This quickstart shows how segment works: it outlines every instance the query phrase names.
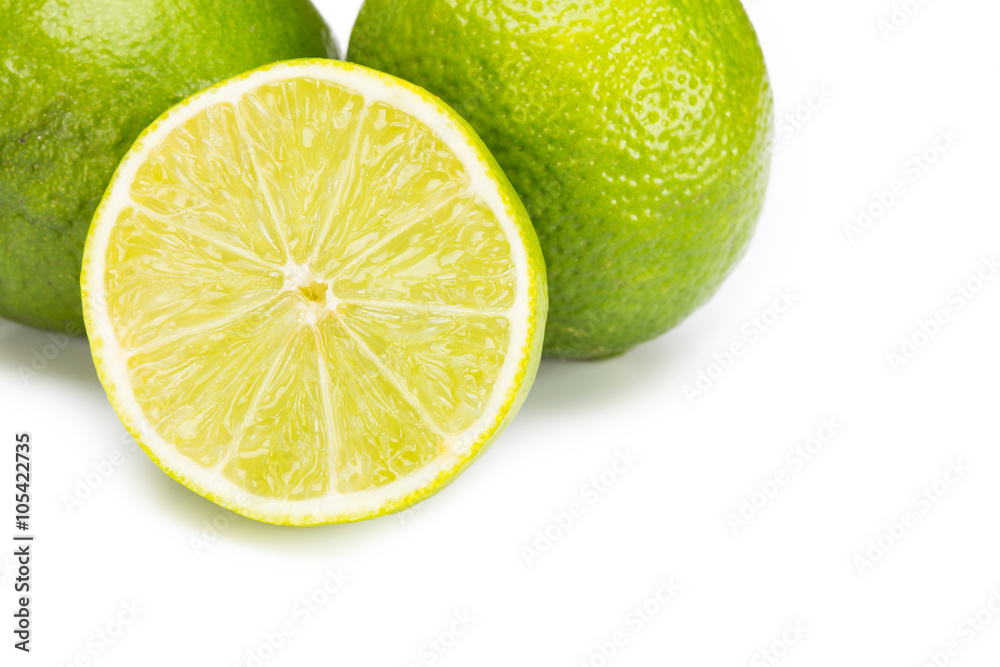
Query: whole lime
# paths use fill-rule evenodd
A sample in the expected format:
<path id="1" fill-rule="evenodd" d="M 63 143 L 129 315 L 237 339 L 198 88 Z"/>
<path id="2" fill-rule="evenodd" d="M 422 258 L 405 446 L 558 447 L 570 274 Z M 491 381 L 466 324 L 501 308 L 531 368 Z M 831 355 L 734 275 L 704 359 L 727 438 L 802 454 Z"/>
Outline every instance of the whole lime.
<path id="1" fill-rule="evenodd" d="M 496 157 L 523 200 L 537 230 L 548 268 L 550 305 L 544 352 L 552 357 L 597 358 L 618 354 L 673 327 L 710 297 L 746 249 L 762 207 L 768 173 L 773 116 L 769 79 L 755 31 L 738 0 L 366 0 L 352 34 L 348 59 L 409 79 L 443 98 L 468 120 Z"/>
<path id="2" fill-rule="evenodd" d="M 94 211 L 115 168 L 140 131 L 168 107 L 221 80 L 269 62 L 298 57 L 337 57 L 337 49 L 329 30 L 309 0 L 0 0 L 0 15 L 4 23 L 0 38 L 0 316 L 34 326 L 83 334 L 79 278 L 83 245 Z"/>

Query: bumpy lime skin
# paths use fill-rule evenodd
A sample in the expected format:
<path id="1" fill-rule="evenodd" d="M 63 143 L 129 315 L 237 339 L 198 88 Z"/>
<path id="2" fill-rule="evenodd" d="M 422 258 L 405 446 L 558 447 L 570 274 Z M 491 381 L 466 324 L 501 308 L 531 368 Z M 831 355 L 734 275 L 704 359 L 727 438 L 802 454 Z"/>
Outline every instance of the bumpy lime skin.
<path id="1" fill-rule="evenodd" d="M 550 305 L 544 353 L 565 358 L 598 358 L 616 355 L 675 326 L 710 297 L 744 253 L 762 208 L 768 175 L 773 117 L 771 88 L 758 39 L 739 0 L 366 0 L 352 34 L 347 59 L 406 78 L 443 98 L 470 122 L 500 163 L 523 200 L 539 235 L 548 268 Z"/>
<path id="2" fill-rule="evenodd" d="M 139 132 L 167 108 L 205 87 L 263 64 L 298 57 L 339 57 L 332 34 L 308 0 L 0 0 L 0 161 L 0 316 L 40 328 L 83 334 L 79 277 L 83 245 L 93 214 L 115 168 Z"/>

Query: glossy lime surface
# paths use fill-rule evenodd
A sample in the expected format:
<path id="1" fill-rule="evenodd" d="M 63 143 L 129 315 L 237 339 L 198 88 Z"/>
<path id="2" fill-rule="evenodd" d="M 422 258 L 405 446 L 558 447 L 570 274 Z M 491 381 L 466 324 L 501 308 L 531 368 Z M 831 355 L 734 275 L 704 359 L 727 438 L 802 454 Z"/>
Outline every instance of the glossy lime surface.
<path id="1" fill-rule="evenodd" d="M 309 0 L 0 0 L 0 15 L 4 24 L 0 36 L 0 316 L 41 328 L 83 334 L 79 280 L 83 243 L 96 207 L 117 164 L 140 131 L 171 105 L 225 78 L 273 61 L 306 56 L 337 57 L 337 50 L 329 30 Z"/>
<path id="2" fill-rule="evenodd" d="M 367 0 L 356 23 L 347 58 L 407 79 L 440 96 L 468 120 L 493 153 L 523 199 L 538 233 L 547 262 L 551 303 L 545 341 L 546 355 L 575 358 L 597 358 L 618 354 L 673 327 L 711 296 L 744 252 L 762 207 L 769 166 L 768 144 L 772 126 L 772 97 L 763 56 L 751 23 L 738 0 Z"/>

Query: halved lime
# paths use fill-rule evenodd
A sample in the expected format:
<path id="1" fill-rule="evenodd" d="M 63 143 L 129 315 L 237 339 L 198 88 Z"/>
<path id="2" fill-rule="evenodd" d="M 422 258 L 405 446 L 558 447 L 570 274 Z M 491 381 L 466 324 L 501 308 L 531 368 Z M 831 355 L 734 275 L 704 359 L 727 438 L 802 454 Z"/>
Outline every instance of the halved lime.
<path id="1" fill-rule="evenodd" d="M 538 243 L 522 204 L 482 143 L 457 115 L 423 89 L 363 67 L 327 60 L 301 60 L 267 66 L 214 86 L 168 111 L 142 134 L 120 165 L 96 213 L 86 244 L 81 280 L 86 324 L 99 376 L 122 422 L 163 470 L 201 495 L 248 517 L 275 523 L 311 524 L 358 520 L 402 509 L 442 488 L 493 441 L 523 401 L 538 366 L 546 307 L 545 271 Z"/>

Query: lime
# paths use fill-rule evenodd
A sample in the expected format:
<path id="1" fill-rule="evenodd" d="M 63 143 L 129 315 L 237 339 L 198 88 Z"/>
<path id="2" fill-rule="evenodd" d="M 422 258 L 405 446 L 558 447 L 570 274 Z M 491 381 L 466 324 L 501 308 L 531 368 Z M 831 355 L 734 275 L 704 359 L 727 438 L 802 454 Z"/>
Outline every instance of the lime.
<path id="1" fill-rule="evenodd" d="M 309 0 L 19 0 L 0 0 L 0 15 L 5 23 L 0 33 L 0 316 L 38 327 L 83 334 L 79 286 L 82 248 L 93 212 L 115 168 L 139 132 L 167 108 L 202 88 L 260 65 L 288 58 L 338 55 L 331 34 Z"/>
<path id="2" fill-rule="evenodd" d="M 301 60 L 267 66 L 217 85 L 171 109 L 145 131 L 123 159 L 96 213 L 84 250 L 82 280 L 85 319 L 97 370 L 119 418 L 165 472 L 200 494 L 245 516 L 274 523 L 313 524 L 362 519 L 402 509 L 445 486 L 496 438 L 528 392 L 541 352 L 546 304 L 544 263 L 533 229 L 518 197 L 480 141 L 457 115 L 425 91 L 390 76 L 334 60 Z"/>
<path id="3" fill-rule="evenodd" d="M 544 348 L 549 356 L 595 358 L 618 354 L 671 328 L 709 298 L 745 251 L 762 206 L 769 165 L 772 101 L 767 72 L 756 35 L 739 0 L 479 0 L 365 0 L 349 44 L 348 59 L 408 79 L 445 99 L 475 128 L 519 192 L 536 228 L 547 262 L 551 303 Z"/>

